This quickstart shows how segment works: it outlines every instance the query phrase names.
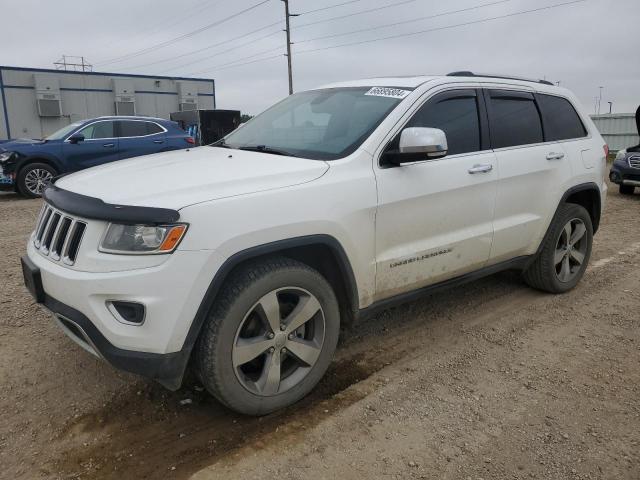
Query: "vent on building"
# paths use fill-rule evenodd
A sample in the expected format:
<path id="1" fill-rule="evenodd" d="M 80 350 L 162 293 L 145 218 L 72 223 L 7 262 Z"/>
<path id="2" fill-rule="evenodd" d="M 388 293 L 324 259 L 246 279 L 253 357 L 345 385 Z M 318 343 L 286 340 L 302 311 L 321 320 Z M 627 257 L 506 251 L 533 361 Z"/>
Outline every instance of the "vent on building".
<path id="1" fill-rule="evenodd" d="M 135 102 L 135 93 L 133 81 L 128 79 L 113 79 L 113 88 L 115 100 L 115 111 L 116 115 L 135 115 L 136 111 Z"/>
<path id="2" fill-rule="evenodd" d="M 197 110 L 197 104 L 195 101 L 191 101 L 187 100 L 186 102 L 182 103 L 180 103 L 179 107 L 180 111 L 188 111 Z"/>
<path id="3" fill-rule="evenodd" d="M 181 81 L 177 83 L 179 110 L 182 111 L 197 110 L 198 106 L 198 84 L 194 82 Z"/>
<path id="4" fill-rule="evenodd" d="M 129 101 L 122 101 L 120 102 L 116 101 L 115 104 L 116 115 L 122 115 L 131 116 L 135 115 L 135 102 Z"/>
<path id="5" fill-rule="evenodd" d="M 58 78 L 50 75 L 34 74 L 34 79 L 36 94 L 36 99 L 39 116 L 48 117 L 58 117 L 62 116 L 61 96 Z"/>

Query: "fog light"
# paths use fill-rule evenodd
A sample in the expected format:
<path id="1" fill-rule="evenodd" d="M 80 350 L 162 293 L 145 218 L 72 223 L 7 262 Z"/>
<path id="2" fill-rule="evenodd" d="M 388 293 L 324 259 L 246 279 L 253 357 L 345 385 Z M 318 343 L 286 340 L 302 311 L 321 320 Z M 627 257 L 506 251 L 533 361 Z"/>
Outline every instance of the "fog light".
<path id="1" fill-rule="evenodd" d="M 106 304 L 107 308 L 118 321 L 125 324 L 134 325 L 138 326 L 143 324 L 145 320 L 145 307 L 142 303 L 123 301 L 107 301 Z"/>

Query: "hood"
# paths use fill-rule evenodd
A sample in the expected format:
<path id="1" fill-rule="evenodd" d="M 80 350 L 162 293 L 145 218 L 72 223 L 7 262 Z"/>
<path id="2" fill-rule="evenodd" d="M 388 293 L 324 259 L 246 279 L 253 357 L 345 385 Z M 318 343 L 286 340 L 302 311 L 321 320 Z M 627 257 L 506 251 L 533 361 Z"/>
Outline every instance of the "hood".
<path id="1" fill-rule="evenodd" d="M 19 151 L 24 148 L 35 147 L 46 144 L 47 142 L 43 140 L 33 139 L 13 139 L 9 140 L 0 142 L 0 150 L 11 151 Z"/>
<path id="2" fill-rule="evenodd" d="M 119 161 L 85 170 L 61 178 L 55 183 L 58 188 L 89 196 L 99 198 L 106 203 L 179 209 L 200 202 L 286 187 L 309 182 L 322 176 L 329 168 L 328 162 L 261 153 L 204 146 L 191 149 L 168 152 Z"/>

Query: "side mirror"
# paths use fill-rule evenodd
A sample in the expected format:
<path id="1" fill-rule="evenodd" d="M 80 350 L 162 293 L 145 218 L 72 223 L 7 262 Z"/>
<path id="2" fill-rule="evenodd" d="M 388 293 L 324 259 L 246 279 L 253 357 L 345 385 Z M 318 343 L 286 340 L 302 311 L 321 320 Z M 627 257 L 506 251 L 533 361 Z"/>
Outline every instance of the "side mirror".
<path id="1" fill-rule="evenodd" d="M 85 140 L 85 138 L 83 134 L 77 133 L 69 137 L 68 139 L 71 144 L 77 144 L 77 143 Z"/>
<path id="2" fill-rule="evenodd" d="M 401 132 L 398 151 L 392 151 L 386 152 L 384 156 L 386 163 L 397 165 L 429 159 L 436 159 L 446 156 L 448 151 L 448 147 L 446 135 L 442 130 L 434 128 L 418 127 L 410 127 L 405 129 Z"/>

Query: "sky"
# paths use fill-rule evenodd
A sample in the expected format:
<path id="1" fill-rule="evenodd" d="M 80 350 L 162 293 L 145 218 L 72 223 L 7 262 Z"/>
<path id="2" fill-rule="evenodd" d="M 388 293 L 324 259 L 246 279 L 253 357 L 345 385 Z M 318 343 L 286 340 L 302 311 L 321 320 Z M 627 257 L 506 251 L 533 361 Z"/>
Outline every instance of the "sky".
<path id="1" fill-rule="evenodd" d="M 613 101 L 613 113 L 634 112 L 640 103 L 640 41 L 636 35 L 640 21 L 640 0 L 513 0 L 290 0 L 291 20 L 293 79 L 295 92 L 336 81 L 381 76 L 447 73 L 461 69 L 551 80 L 574 91 L 591 114 L 596 111 L 596 100 L 602 87 L 601 113 L 607 113 Z M 282 0 L 136 0 L 82 1 L 0 0 L 0 18 L 4 18 L 0 65 L 49 68 L 64 54 L 84 56 L 96 71 L 210 78 L 215 79 L 217 106 L 255 115 L 288 94 L 284 6 Z"/>

